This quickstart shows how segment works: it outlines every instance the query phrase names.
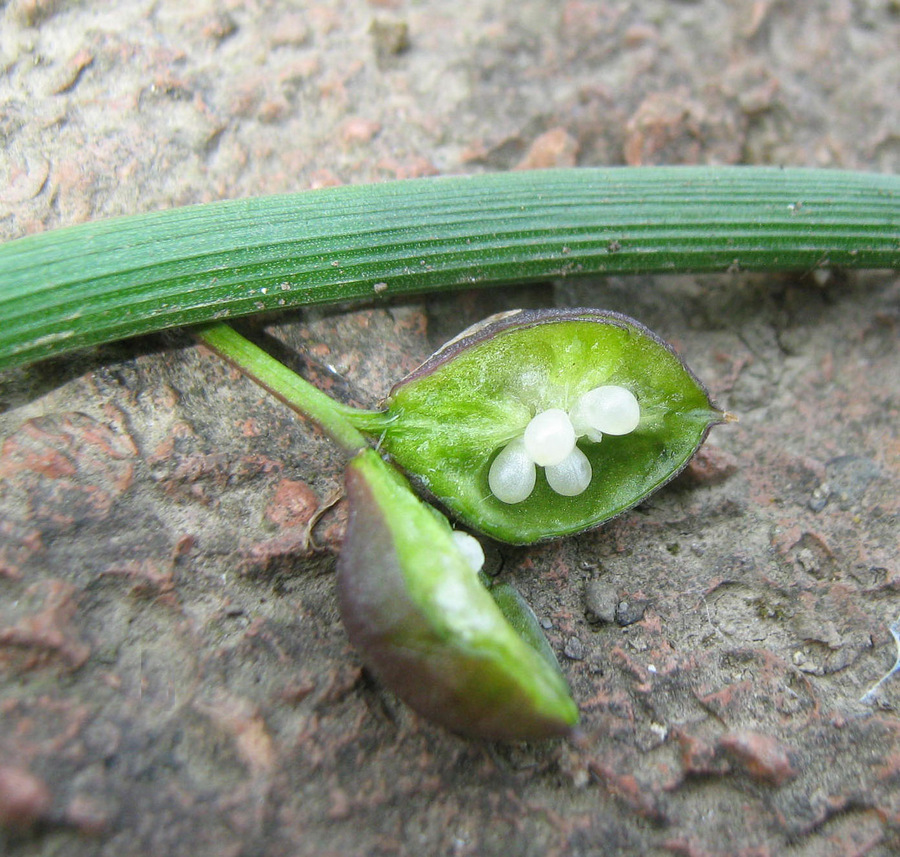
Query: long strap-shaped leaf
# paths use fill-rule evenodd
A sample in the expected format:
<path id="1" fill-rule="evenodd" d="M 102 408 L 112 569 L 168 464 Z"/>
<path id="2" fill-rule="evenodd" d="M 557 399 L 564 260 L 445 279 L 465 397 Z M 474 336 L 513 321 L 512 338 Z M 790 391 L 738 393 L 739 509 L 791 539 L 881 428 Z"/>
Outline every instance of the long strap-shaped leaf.
<path id="1" fill-rule="evenodd" d="M 900 268 L 900 177 L 852 172 L 765 168 L 704 168 L 674 167 L 553 170 L 417 180 L 326 189 L 290 195 L 224 202 L 87 224 L 25 238 L 0 246 L 0 370 L 80 347 L 167 328 L 293 306 L 458 287 L 530 281 L 581 274 L 807 269 L 829 265 L 862 268 Z"/>

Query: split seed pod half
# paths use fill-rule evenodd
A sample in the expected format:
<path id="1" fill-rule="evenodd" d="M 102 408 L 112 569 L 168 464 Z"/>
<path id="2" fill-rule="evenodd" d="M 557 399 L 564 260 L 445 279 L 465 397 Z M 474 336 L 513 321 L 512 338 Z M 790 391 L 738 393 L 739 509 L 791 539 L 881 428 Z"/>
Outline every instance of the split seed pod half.
<path id="1" fill-rule="evenodd" d="M 502 589 L 499 607 L 459 547 L 447 519 L 419 500 L 404 479 L 373 450 L 359 453 L 349 464 L 345 475 L 350 518 L 338 566 L 338 595 L 342 619 L 352 642 L 375 675 L 413 709 L 450 730 L 467 736 L 504 740 L 538 739 L 569 735 L 578 720 L 577 708 L 551 651 L 534 636 L 540 632 L 526 605 Z"/>
<path id="2" fill-rule="evenodd" d="M 634 319 L 615 313 L 591 309 L 548 310 L 510 312 L 491 318 L 456 337 L 394 387 L 388 397 L 379 444 L 431 496 L 469 526 L 507 543 L 524 544 L 572 534 L 598 525 L 636 505 L 679 473 L 702 444 L 711 426 L 727 418 L 711 401 L 707 390 L 669 345 Z"/>

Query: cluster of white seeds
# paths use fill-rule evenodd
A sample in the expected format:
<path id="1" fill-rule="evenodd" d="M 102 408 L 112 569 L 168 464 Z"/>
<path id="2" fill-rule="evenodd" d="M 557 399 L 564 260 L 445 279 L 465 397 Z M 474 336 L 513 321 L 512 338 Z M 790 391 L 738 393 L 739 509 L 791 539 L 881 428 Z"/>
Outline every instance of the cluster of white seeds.
<path id="1" fill-rule="evenodd" d="M 524 501 L 533 491 L 536 480 L 536 467 L 544 467 L 548 484 L 557 493 L 564 496 L 577 496 L 586 490 L 592 478 L 592 468 L 586 456 L 576 445 L 577 438 L 584 437 L 593 442 L 600 442 L 604 434 L 623 435 L 633 432 L 640 422 L 640 409 L 637 399 L 631 391 L 621 386 L 609 385 L 595 388 L 582 395 L 568 412 L 559 408 L 551 408 L 534 416 L 522 435 L 509 442 L 495 458 L 489 472 L 489 485 L 493 494 L 504 503 L 515 504 Z"/>

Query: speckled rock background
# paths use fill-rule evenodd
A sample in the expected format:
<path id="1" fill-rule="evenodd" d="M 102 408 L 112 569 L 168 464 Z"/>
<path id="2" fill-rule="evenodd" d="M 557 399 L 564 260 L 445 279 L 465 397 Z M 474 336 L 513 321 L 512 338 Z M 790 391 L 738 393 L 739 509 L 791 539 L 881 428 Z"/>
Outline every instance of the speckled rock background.
<path id="1" fill-rule="evenodd" d="M 283 358 L 344 400 L 374 405 L 394 380 L 468 323 L 511 306 L 595 305 L 633 314 L 675 344 L 740 423 L 717 429 L 697 463 L 663 493 L 599 531 L 529 551 L 488 546 L 489 562 L 520 587 L 543 619 L 582 709 L 586 737 L 582 745 L 487 746 L 459 740 L 416 718 L 366 676 L 337 619 L 332 573 L 343 527 L 340 455 L 318 434 L 181 334 L 144 338 L 0 376 L 0 852 L 15 855 L 605 855 L 889 855 L 900 846 L 900 678 L 861 698 L 893 665 L 898 650 L 889 629 L 900 613 L 900 359 L 900 283 L 895 273 L 833 274 L 825 281 L 800 270 L 791 276 L 656 277 L 557 283 L 271 317 L 254 324 Z M 897 171 L 900 166 L 900 7 L 894 0 L 671 2 L 352 0 L 333 3 L 10 0 L 0 3 L 0 236 L 4 239 L 89 219 L 223 198 L 424 175 L 547 166 L 668 163 L 785 164 Z"/>

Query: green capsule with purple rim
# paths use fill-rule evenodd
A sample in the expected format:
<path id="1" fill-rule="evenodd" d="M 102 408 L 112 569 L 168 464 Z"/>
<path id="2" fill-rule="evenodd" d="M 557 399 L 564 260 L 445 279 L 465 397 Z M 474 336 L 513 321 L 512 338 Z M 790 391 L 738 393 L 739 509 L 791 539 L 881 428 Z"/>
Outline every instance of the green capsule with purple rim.
<path id="1" fill-rule="evenodd" d="M 380 428 L 380 444 L 422 490 L 467 525 L 506 543 L 526 544 L 573 534 L 599 525 L 638 504 L 677 475 L 701 446 L 711 426 L 731 418 L 713 403 L 705 387 L 670 346 L 637 321 L 617 313 L 588 309 L 552 309 L 533 311 L 515 311 L 490 318 L 451 341 L 390 390 Z"/>
<path id="2" fill-rule="evenodd" d="M 505 586 L 500 586 L 494 600 L 454 535 L 447 519 L 419 500 L 401 475 L 371 449 L 360 453 L 348 463 L 345 483 L 349 506 L 348 526 L 338 565 L 338 593 L 341 616 L 351 641 L 374 674 L 414 710 L 451 731 L 471 737 L 499 740 L 534 740 L 572 735 L 579 714 L 554 656 L 527 605 Z"/>

